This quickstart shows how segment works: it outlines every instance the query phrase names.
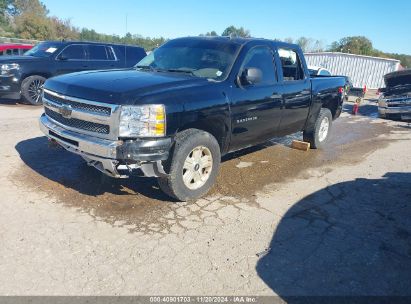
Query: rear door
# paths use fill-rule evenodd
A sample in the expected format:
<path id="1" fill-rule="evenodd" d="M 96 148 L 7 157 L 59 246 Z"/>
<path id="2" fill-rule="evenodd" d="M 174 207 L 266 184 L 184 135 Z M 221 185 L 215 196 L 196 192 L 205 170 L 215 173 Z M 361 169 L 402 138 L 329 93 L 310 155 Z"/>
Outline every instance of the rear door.
<path id="1" fill-rule="evenodd" d="M 231 103 L 232 125 L 232 133 L 230 146 L 230 150 L 233 151 L 262 142 L 274 136 L 280 123 L 281 115 L 282 97 L 279 91 L 281 86 L 278 83 L 276 68 L 274 57 L 274 51 L 271 46 L 265 45 L 257 45 L 244 48 L 239 58 L 242 62 L 237 79 L 237 84 L 232 87 L 230 99 Z M 256 68 L 262 72 L 261 81 L 255 84 L 243 84 L 241 79 L 248 68 Z"/>
<path id="2" fill-rule="evenodd" d="M 284 47 L 278 47 L 277 52 L 277 60 L 279 67 L 279 75 L 282 89 L 281 90 L 284 102 L 284 107 L 281 121 L 279 129 L 281 134 L 290 134 L 299 131 L 301 131 L 305 124 L 309 111 L 311 100 L 311 83 L 310 78 L 306 76 L 304 72 L 303 63 L 300 52 L 296 49 Z"/>
<path id="3" fill-rule="evenodd" d="M 88 63 L 86 57 L 85 46 L 82 44 L 72 44 L 65 47 L 56 57 L 56 75 L 82 71 L 88 69 Z"/>
<path id="4" fill-rule="evenodd" d="M 93 70 L 108 69 L 112 69 L 116 68 L 116 59 L 113 50 L 111 46 L 99 45 L 91 44 L 87 45 L 88 69 Z"/>

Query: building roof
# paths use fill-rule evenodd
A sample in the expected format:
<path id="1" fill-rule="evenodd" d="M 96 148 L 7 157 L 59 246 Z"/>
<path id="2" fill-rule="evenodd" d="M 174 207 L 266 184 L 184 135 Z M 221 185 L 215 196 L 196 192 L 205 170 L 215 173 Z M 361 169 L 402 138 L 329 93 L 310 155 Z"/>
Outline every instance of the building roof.
<path id="1" fill-rule="evenodd" d="M 318 52 L 312 53 L 309 52 L 304 54 L 309 56 L 312 55 L 320 55 L 318 56 L 325 55 L 340 55 L 345 56 L 360 57 L 372 59 L 383 60 L 391 61 L 395 62 L 399 62 L 401 61 L 396 59 L 390 58 L 380 57 L 361 55 L 348 53 L 336 52 Z"/>

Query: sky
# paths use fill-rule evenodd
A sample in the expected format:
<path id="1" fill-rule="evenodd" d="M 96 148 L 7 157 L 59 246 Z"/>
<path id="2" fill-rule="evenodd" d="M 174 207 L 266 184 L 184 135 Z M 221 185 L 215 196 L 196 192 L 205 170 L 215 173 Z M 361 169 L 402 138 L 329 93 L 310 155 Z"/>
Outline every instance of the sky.
<path id="1" fill-rule="evenodd" d="M 411 36 L 410 32 L 411 0 L 393 0 L 389 1 L 369 0 L 269 0 L 204 0 L 200 1 L 190 0 L 153 0 L 149 1 L 135 0 L 41 0 L 47 7 L 52 15 L 65 19 L 70 19 L 76 27 L 94 29 L 100 33 L 124 35 L 127 31 L 133 34 L 139 34 L 143 36 L 173 38 L 187 36 L 194 36 L 214 30 L 219 34 L 229 25 L 242 26 L 250 31 L 252 36 L 271 39 L 298 38 L 303 36 L 321 40 L 326 47 L 333 42 L 347 36 L 365 36 L 371 40 L 375 48 L 387 52 L 411 54 Z"/>

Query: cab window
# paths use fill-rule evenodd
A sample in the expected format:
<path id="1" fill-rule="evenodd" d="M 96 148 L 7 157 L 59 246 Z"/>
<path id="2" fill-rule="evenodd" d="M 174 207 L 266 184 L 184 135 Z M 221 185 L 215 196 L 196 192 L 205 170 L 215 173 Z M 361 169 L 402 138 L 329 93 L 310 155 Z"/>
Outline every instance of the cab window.
<path id="1" fill-rule="evenodd" d="M 68 60 L 85 60 L 85 53 L 83 45 L 71 45 L 67 47 L 66 47 L 59 56 L 61 59 Z"/>
<path id="2" fill-rule="evenodd" d="M 296 51 L 291 49 L 279 48 L 278 52 L 282 67 L 283 79 L 285 81 L 293 81 L 302 80 L 305 78 L 304 73 L 302 66 L 301 61 Z"/>
<path id="3" fill-rule="evenodd" d="M 95 45 L 90 45 L 88 46 L 89 54 L 89 59 L 92 60 L 109 60 L 107 52 L 105 46 Z"/>
<path id="4" fill-rule="evenodd" d="M 276 76 L 276 70 L 274 62 L 274 58 L 273 53 L 269 47 L 263 46 L 258 46 L 260 47 L 255 47 L 250 50 L 247 54 L 244 60 L 242 71 L 243 71 L 249 68 L 256 68 L 260 70 L 262 74 L 261 82 L 257 85 L 263 85 L 272 84 L 277 81 Z"/>

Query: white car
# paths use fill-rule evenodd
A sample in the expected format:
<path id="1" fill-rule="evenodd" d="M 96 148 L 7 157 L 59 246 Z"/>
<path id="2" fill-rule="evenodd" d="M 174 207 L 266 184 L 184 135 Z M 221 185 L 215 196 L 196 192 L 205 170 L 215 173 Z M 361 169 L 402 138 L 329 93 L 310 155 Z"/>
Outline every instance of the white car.
<path id="1" fill-rule="evenodd" d="M 331 72 L 328 70 L 324 68 L 316 66 L 308 66 L 308 69 L 311 76 L 318 76 L 316 75 L 323 76 L 331 76 Z"/>

